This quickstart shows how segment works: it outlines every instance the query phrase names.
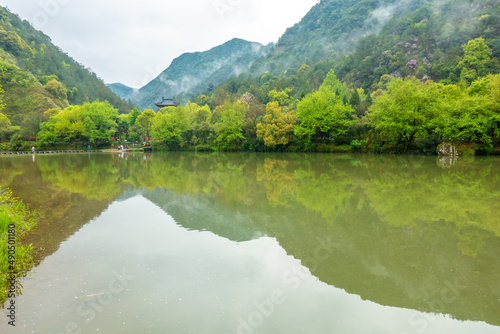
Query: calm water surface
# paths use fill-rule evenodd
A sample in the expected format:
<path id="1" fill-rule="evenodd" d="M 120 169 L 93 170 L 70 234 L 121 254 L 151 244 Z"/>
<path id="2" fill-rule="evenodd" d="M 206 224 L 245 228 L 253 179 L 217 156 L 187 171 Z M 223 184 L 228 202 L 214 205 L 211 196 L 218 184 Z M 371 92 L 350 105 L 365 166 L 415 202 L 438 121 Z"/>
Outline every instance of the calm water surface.
<path id="1" fill-rule="evenodd" d="M 39 263 L 22 282 L 22 295 L 18 299 L 16 328 L 7 325 L 6 317 L 0 321 L 0 333 L 246 333 L 394 333 L 500 333 L 500 158 L 441 159 L 430 157 L 349 155 L 156 154 L 114 154 L 0 157 L 0 187 L 10 187 L 14 194 L 44 215 L 37 230 L 26 240 L 42 250 L 38 255 Z"/>

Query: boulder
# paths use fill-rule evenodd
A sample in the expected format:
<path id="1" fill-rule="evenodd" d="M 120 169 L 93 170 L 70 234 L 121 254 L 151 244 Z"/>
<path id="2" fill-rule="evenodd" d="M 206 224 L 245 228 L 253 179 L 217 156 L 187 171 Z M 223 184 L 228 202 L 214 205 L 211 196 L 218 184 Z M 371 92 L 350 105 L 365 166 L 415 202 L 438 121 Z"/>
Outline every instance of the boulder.
<path id="1" fill-rule="evenodd" d="M 451 143 L 443 142 L 445 143 L 441 143 L 437 148 L 437 154 L 440 156 L 457 156 L 459 155 L 457 149 L 455 145 Z"/>

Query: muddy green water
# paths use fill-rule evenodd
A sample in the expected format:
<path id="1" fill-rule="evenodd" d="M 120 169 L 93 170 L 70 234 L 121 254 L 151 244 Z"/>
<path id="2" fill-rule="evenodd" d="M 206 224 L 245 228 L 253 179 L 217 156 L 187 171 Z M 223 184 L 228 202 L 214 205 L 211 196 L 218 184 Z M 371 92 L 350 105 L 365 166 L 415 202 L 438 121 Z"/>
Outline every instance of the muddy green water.
<path id="1" fill-rule="evenodd" d="M 17 298 L 16 328 L 9 326 L 4 315 L 0 321 L 0 333 L 212 333 L 216 334 L 283 333 L 385 333 L 398 334 L 421 333 L 500 333 L 500 158 L 439 159 L 434 157 L 349 155 L 297 155 L 156 153 L 122 155 L 112 154 L 0 157 L 0 187 L 10 187 L 14 194 L 44 215 L 39 227 L 26 241 L 43 250 L 38 255 L 39 263 L 22 282 L 22 295 Z"/>

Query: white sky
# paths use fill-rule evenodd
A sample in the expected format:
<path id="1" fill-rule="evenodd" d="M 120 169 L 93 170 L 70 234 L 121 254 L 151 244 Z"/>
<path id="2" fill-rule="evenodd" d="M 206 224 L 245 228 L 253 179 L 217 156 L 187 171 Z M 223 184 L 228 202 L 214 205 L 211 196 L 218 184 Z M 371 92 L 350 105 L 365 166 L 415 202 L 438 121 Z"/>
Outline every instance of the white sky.
<path id="1" fill-rule="evenodd" d="M 0 0 L 0 5 L 7 7 L 50 37 L 53 42 L 77 61 L 90 68 L 107 83 L 119 82 L 138 89 L 153 79 L 170 65 L 171 61 L 185 52 L 204 51 L 224 43 L 234 38 L 239 38 L 264 44 L 277 41 L 287 28 L 298 22 L 319 0 L 110 0 Z"/>

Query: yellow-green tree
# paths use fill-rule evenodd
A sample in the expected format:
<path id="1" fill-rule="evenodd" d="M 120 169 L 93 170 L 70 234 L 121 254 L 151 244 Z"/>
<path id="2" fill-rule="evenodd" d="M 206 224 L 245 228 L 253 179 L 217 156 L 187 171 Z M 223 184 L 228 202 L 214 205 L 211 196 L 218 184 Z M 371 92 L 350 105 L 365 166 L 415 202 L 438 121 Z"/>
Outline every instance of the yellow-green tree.
<path id="1" fill-rule="evenodd" d="M 1 140 L 5 140 L 7 139 L 13 134 L 21 128 L 18 126 L 12 126 L 11 122 L 7 116 L 1 113 L 0 114 L 0 138 Z"/>
<path id="2" fill-rule="evenodd" d="M 471 83 L 470 87 L 464 89 L 451 85 L 446 87 L 446 94 L 442 94 L 439 99 L 441 105 L 446 106 L 439 109 L 443 111 L 441 116 L 442 120 L 442 127 L 437 131 L 443 136 L 453 141 L 478 142 L 489 145 L 493 145 L 494 140 L 500 136 L 500 75 L 491 75 L 480 79 Z"/>
<path id="3" fill-rule="evenodd" d="M 55 97 L 61 99 L 67 99 L 67 90 L 63 85 L 62 83 L 58 81 L 53 79 L 53 80 L 48 81 L 46 85 L 44 87 L 46 91 L 47 91 Z"/>
<path id="4" fill-rule="evenodd" d="M 290 136 L 293 133 L 296 122 L 295 112 L 293 110 L 285 113 L 283 112 L 283 108 L 275 101 L 267 104 L 266 110 L 266 114 L 264 117 L 264 124 L 262 123 L 257 124 L 257 134 L 258 138 L 263 138 L 266 146 L 271 147 L 288 144 Z"/>
<path id="5" fill-rule="evenodd" d="M 83 139 L 85 130 L 84 121 L 83 110 L 82 106 L 71 106 L 50 117 L 48 121 L 41 124 L 41 129 L 38 135 L 39 141 L 46 144 L 55 142 L 56 141 L 60 141 L 71 142 Z"/>

